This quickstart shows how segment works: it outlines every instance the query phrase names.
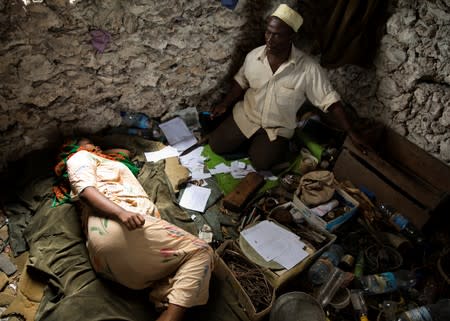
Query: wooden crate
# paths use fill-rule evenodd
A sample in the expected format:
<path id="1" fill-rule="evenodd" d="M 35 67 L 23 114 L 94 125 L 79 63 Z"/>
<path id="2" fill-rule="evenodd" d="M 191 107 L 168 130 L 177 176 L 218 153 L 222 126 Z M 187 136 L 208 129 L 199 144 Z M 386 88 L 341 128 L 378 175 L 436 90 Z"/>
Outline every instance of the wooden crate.
<path id="1" fill-rule="evenodd" d="M 392 130 L 385 127 L 378 137 L 375 148 L 377 152 L 365 154 L 354 145 L 348 137 L 345 141 L 342 150 L 334 166 L 333 172 L 338 180 L 349 180 L 357 186 L 364 186 L 376 194 L 377 200 L 394 206 L 404 215 L 409 218 L 416 227 L 422 228 L 436 209 L 445 202 L 448 202 L 450 193 L 450 167 L 440 161 Z"/>

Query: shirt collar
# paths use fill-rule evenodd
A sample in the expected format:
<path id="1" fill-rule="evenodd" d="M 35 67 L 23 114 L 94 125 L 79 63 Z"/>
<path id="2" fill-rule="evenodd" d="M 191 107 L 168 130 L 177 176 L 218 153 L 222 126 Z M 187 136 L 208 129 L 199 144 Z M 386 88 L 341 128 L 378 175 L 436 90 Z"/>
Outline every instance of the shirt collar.
<path id="1" fill-rule="evenodd" d="M 301 53 L 292 43 L 290 54 L 288 60 L 283 63 L 292 64 L 297 64 L 298 60 L 298 59 L 301 55 Z M 264 45 L 261 51 L 257 57 L 258 60 L 263 61 L 266 56 L 266 45 Z"/>

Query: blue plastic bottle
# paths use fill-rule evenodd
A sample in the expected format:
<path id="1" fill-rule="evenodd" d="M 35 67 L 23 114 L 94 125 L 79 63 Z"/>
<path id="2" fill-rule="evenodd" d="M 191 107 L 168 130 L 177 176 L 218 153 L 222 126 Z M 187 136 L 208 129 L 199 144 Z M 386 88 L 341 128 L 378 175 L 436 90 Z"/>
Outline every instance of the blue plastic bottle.
<path id="1" fill-rule="evenodd" d="M 129 112 L 121 111 L 120 114 L 122 118 L 121 126 L 143 129 L 147 129 L 150 128 L 151 124 L 150 118 L 146 115 L 144 113 L 136 112 Z"/>
<path id="2" fill-rule="evenodd" d="M 389 293 L 398 290 L 407 289 L 415 286 L 416 282 L 416 276 L 413 272 L 406 270 L 400 270 L 393 272 L 388 272 L 377 274 L 362 276 L 361 279 L 361 283 L 365 294 L 378 294 Z"/>

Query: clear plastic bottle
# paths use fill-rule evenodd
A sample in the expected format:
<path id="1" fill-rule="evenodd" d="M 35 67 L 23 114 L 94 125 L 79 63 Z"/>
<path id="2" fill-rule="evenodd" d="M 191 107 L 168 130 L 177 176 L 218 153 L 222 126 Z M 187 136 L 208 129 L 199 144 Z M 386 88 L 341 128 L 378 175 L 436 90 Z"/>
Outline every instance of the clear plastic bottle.
<path id="1" fill-rule="evenodd" d="M 327 280 L 323 284 L 320 288 L 317 299 L 323 308 L 331 301 L 339 288 L 341 287 L 345 280 L 345 276 L 343 271 L 338 268 L 333 266 L 332 270 Z"/>
<path id="2" fill-rule="evenodd" d="M 398 290 L 404 289 L 408 289 L 416 285 L 416 277 L 415 273 L 407 270 L 399 270 L 394 272 L 388 272 L 377 274 L 362 276 L 360 280 L 365 294 L 379 294 L 392 292 Z"/>
<path id="3" fill-rule="evenodd" d="M 354 289 L 351 290 L 350 298 L 353 308 L 356 312 L 360 321 L 368 321 L 368 311 L 363 294 L 364 293 L 360 290 Z"/>
<path id="4" fill-rule="evenodd" d="M 434 304 L 425 305 L 404 312 L 399 315 L 398 321 L 446 321 L 450 320 L 450 299 L 443 299 Z"/>
<path id="5" fill-rule="evenodd" d="M 120 113 L 122 120 L 121 125 L 127 127 L 137 128 L 142 129 L 146 129 L 151 128 L 151 122 L 149 117 L 143 113 L 137 112 L 129 112 L 121 111 Z"/>
<path id="6" fill-rule="evenodd" d="M 333 270 L 334 267 L 337 266 L 340 260 L 344 253 L 343 249 L 340 245 L 336 244 L 332 244 L 327 251 L 323 252 L 321 256 L 312 264 L 308 271 L 308 277 L 311 282 L 315 285 L 320 285 L 324 283 L 328 278 Z"/>
<path id="7" fill-rule="evenodd" d="M 380 203 L 378 206 L 379 210 L 382 214 L 389 222 L 395 229 L 414 242 L 421 245 L 424 241 L 423 235 L 421 233 L 407 218 L 400 213 L 393 207 L 386 204 Z"/>

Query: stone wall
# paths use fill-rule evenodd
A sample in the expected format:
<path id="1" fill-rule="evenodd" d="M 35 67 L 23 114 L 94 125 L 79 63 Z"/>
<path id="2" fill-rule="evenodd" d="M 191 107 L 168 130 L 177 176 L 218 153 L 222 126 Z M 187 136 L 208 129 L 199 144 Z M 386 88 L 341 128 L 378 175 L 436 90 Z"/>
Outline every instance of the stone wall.
<path id="1" fill-rule="evenodd" d="M 423 0 L 399 0 L 393 3 L 392 12 L 386 24 L 386 33 L 383 37 L 375 62 L 375 66 L 371 71 L 351 66 L 346 66 L 330 72 L 334 85 L 344 98 L 344 100 L 355 108 L 360 116 L 378 119 L 408 139 L 445 163 L 450 164 L 450 0 L 427 1 Z"/>
<path id="2" fill-rule="evenodd" d="M 209 109 L 225 92 L 228 81 L 242 62 L 246 52 L 263 43 L 264 18 L 282 1 L 258 0 L 240 0 L 235 10 L 226 9 L 218 0 L 170 0 L 154 1 L 134 0 L 130 1 L 108 0 L 46 0 L 40 3 L 12 0 L 0 2 L 0 132 L 2 137 L 0 147 L 0 168 L 31 150 L 58 144 L 62 136 L 77 133 L 91 133 L 120 124 L 119 112 L 123 110 L 141 111 L 152 117 L 160 117 L 172 111 L 194 106 L 201 110 Z M 374 117 L 382 120 L 412 141 L 440 159 L 450 164 L 449 49 L 449 1 L 403 1 L 395 3 L 374 69 L 370 70 L 349 66 L 330 71 L 332 81 L 347 103 L 353 105 L 361 116 Z M 96 51 L 92 45 L 91 30 L 105 30 L 111 35 L 111 40 L 103 53 Z"/>

